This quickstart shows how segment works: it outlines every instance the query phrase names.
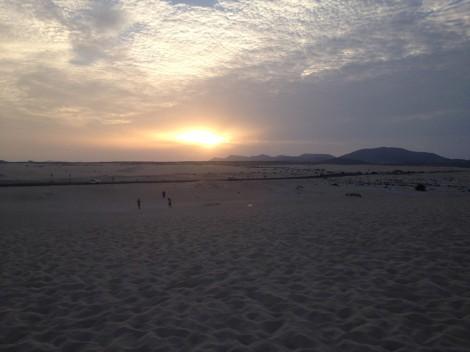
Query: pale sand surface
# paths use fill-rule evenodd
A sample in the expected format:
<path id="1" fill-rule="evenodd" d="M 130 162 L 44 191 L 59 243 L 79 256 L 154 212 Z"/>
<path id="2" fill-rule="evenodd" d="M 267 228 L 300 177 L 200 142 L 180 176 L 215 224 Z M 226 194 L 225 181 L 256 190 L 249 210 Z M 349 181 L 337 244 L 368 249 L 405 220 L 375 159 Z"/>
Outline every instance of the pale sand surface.
<path id="1" fill-rule="evenodd" d="M 0 351 L 366 351 L 470 351 L 470 177 L 468 172 L 398 176 L 375 175 L 330 179 L 224 182 L 211 181 L 182 184 L 152 184 L 0 188 Z M 159 193 L 165 189 L 174 200 L 174 207 L 169 209 Z M 429 192 L 415 192 L 411 186 L 418 181 L 428 184 Z M 136 209 L 136 197 L 142 198 L 143 210 Z M 363 198 L 345 197 L 351 192 L 360 193 Z"/>

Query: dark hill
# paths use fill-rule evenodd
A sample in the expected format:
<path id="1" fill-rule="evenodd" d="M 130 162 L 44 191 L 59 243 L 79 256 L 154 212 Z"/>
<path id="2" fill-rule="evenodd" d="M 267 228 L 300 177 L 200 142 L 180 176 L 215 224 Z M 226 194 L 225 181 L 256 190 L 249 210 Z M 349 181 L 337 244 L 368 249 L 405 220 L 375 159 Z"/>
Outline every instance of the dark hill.
<path id="1" fill-rule="evenodd" d="M 373 164 L 386 164 L 409 165 L 435 165 L 458 166 L 463 166 L 470 167 L 470 161 L 459 159 L 449 159 L 433 153 L 410 151 L 402 148 L 382 147 L 377 148 L 365 149 L 358 150 L 348 154 L 346 154 L 336 159 L 338 161 L 342 160 L 355 161 Z"/>
<path id="2" fill-rule="evenodd" d="M 247 161 L 258 162 L 282 162 L 313 163 L 336 164 L 342 165 L 363 164 L 403 165 L 421 165 L 438 166 L 461 167 L 470 167 L 470 160 L 456 159 L 447 158 L 433 153 L 412 151 L 401 148 L 387 147 L 381 147 L 377 148 L 362 149 L 349 153 L 337 158 L 329 154 L 304 154 L 297 156 L 289 156 L 285 155 L 271 156 L 263 154 L 252 156 L 231 155 L 225 158 L 214 158 L 210 161 L 239 162 Z"/>
<path id="3" fill-rule="evenodd" d="M 326 154 L 304 154 L 297 156 L 290 156 L 284 155 L 272 156 L 261 154 L 262 155 L 248 156 L 231 155 L 225 158 L 214 158 L 210 161 L 246 161 L 269 162 L 320 162 L 336 158 L 332 155 Z"/>

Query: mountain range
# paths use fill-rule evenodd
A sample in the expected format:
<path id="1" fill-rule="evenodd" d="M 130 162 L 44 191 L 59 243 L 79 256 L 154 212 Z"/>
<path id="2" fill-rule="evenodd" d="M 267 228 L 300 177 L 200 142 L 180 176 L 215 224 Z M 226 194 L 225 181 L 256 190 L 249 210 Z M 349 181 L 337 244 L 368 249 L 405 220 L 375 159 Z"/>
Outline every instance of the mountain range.
<path id="1" fill-rule="evenodd" d="M 297 156 L 287 156 L 285 155 L 271 156 L 263 154 L 252 156 L 231 155 L 225 158 L 214 158 L 210 161 L 239 162 L 251 161 L 262 162 L 286 162 L 309 163 L 346 164 L 372 164 L 395 165 L 418 165 L 470 167 L 470 160 L 458 159 L 450 159 L 433 153 L 412 151 L 401 148 L 387 147 L 376 148 L 362 149 L 338 157 L 328 154 L 304 154 Z"/>
<path id="2" fill-rule="evenodd" d="M 335 157 L 329 154 L 302 154 L 298 156 L 289 156 L 285 155 L 271 156 L 263 154 L 259 154 L 261 155 L 249 156 L 231 155 L 225 158 L 214 158 L 210 161 L 256 161 L 260 161 L 267 162 L 265 161 L 284 162 L 319 162 L 334 159 Z"/>

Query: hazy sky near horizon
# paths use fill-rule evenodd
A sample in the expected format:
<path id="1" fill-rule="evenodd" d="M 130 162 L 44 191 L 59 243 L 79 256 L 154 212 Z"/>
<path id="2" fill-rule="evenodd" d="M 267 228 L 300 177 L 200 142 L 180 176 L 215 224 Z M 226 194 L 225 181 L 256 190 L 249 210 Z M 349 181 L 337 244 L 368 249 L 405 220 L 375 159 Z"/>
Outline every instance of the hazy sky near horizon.
<path id="1" fill-rule="evenodd" d="M 0 160 L 198 160 L 230 154 L 271 154 L 330 153 L 338 155 L 360 148 L 386 145 L 433 152 L 452 157 L 470 158 L 470 0 L 408 0 L 404 1 L 340 0 L 170 0 L 0 0 Z M 211 148 L 182 144 L 164 136 L 196 129 L 209 130 L 227 137 L 227 143 Z"/>

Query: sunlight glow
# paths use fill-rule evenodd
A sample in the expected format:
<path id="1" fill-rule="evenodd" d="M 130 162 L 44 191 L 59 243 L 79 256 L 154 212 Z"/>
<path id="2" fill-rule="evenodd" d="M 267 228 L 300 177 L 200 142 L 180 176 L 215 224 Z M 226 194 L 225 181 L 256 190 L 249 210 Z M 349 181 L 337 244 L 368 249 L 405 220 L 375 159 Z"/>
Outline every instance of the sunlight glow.
<path id="1" fill-rule="evenodd" d="M 213 132 L 208 130 L 192 130 L 179 133 L 175 137 L 177 142 L 202 146 L 207 147 L 213 147 L 229 141 L 227 137 Z"/>

